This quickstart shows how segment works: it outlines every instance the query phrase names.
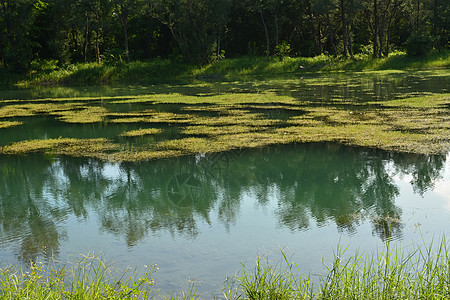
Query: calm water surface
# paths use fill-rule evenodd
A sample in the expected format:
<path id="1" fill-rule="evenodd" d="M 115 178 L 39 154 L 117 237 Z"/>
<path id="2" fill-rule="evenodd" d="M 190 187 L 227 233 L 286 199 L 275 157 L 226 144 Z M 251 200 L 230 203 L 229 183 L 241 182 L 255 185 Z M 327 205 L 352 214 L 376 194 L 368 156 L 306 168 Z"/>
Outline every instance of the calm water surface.
<path id="1" fill-rule="evenodd" d="M 326 143 L 321 144 L 292 145 L 136 163 L 108 163 L 95 160 L 44 155 L 0 156 L 0 260 L 3 265 L 25 262 L 38 256 L 49 259 L 52 255 L 64 261 L 87 251 L 102 252 L 108 260 L 115 261 L 119 267 L 139 267 L 157 263 L 160 269 L 157 273 L 157 286 L 164 293 L 186 289 L 188 280 L 194 280 L 199 291 L 205 298 L 211 298 L 211 292 L 219 295 L 226 276 L 242 270 L 241 262 L 251 266 L 257 253 L 267 252 L 278 259 L 281 247 L 286 250 L 304 273 L 323 274 L 322 258 L 330 259 L 338 244 L 370 253 L 382 248 L 387 241 L 405 246 L 450 235 L 450 155 L 419 155 L 392 153 Z M 364 101 L 389 99 L 408 94 L 425 94 L 447 91 L 448 76 L 395 76 L 373 79 L 329 78 L 326 85 L 307 85 L 291 79 L 266 87 L 263 83 L 242 83 L 241 90 L 272 89 L 279 94 L 289 94 L 302 99 L 332 99 L 345 98 Z M 85 138 L 98 136 L 112 138 L 136 125 L 63 125 L 49 118 L 33 118 L 20 127 L 0 131 L 0 146 L 23 139 L 65 136 Z M 51 96 L 51 89 L 2 92 L 1 99 L 31 99 Z M 127 88 L 77 91 L 72 96 L 126 94 Z M 186 93 L 196 94 L 207 89 L 219 91 L 226 88 L 226 82 L 201 88 L 185 86 Z M 54 96 L 68 96 L 72 88 L 53 89 Z M 148 89 L 138 87 L 136 93 L 148 93 Z"/>
<path id="2" fill-rule="evenodd" d="M 322 257 L 329 258 L 339 242 L 370 253 L 388 239 L 406 245 L 450 233 L 450 155 L 431 156 L 398 154 L 349 147 L 333 144 L 308 144 L 272 147 L 265 149 L 241 151 L 194 157 L 188 157 L 150 162 L 113 164 L 95 160 L 38 156 L 14 157 L 0 157 L 0 223 L 0 257 L 4 265 L 52 254 L 61 259 L 89 251 L 103 252 L 107 258 L 116 261 L 123 267 L 157 263 L 160 268 L 157 274 L 159 288 L 166 292 L 184 289 L 188 279 L 195 280 L 200 291 L 209 296 L 210 291 L 219 292 L 226 275 L 241 270 L 240 262 L 252 263 L 256 253 L 266 251 L 276 255 L 285 247 L 305 272 L 322 273 Z"/>

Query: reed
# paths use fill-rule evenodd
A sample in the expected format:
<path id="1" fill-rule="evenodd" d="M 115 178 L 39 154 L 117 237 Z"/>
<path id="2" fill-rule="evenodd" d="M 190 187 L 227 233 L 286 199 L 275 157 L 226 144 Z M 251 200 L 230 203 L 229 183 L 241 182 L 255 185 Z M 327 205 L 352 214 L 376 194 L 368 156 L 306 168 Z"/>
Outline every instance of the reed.
<path id="1" fill-rule="evenodd" d="M 384 249 L 373 255 L 358 253 L 348 256 L 348 248 L 338 248 L 330 264 L 324 264 L 324 275 L 319 277 L 319 286 L 314 289 L 310 275 L 302 275 L 297 264 L 291 262 L 283 252 L 281 261 L 273 264 L 266 257 L 258 255 L 254 269 L 249 271 L 244 265 L 242 273 L 232 278 L 227 279 L 223 293 L 226 299 L 370 299 L 450 299 L 450 255 L 445 237 L 436 245 L 432 243 L 426 246 L 413 246 L 407 249 L 402 249 L 387 243 Z"/>
<path id="2" fill-rule="evenodd" d="M 156 270 L 156 266 L 145 267 L 143 275 L 138 277 L 129 269 L 122 272 L 115 268 L 113 263 L 108 263 L 101 255 L 89 254 L 81 257 L 72 264 L 62 266 L 59 262 L 44 263 L 38 259 L 27 266 L 17 267 L 11 266 L 0 269 L 0 299 L 123 299 L 149 298 L 155 282 L 151 277 Z"/>
<path id="3" fill-rule="evenodd" d="M 226 278 L 220 299 L 232 300 L 236 299 L 263 300 L 303 299 L 307 300 L 326 299 L 450 299 L 450 255 L 445 237 L 436 244 L 432 242 L 427 245 L 414 245 L 404 248 L 387 243 L 384 248 L 372 254 L 360 253 L 349 254 L 349 247 L 345 248 L 338 246 L 333 258 L 330 262 L 323 262 L 323 274 L 315 278 L 308 274 L 303 274 L 300 267 L 282 249 L 280 259 L 272 261 L 269 254 L 257 255 L 255 264 L 251 267 L 244 265 L 241 273 Z M 93 254 L 88 254 L 71 264 L 62 264 L 57 262 L 45 263 L 38 260 L 25 267 L 13 267 L 0 268 L 0 299 L 161 299 L 203 299 L 204 296 L 198 294 L 194 283 L 190 283 L 186 291 L 165 296 L 159 294 L 154 277 L 157 266 L 145 266 L 142 273 L 128 268 L 124 271 L 105 261 L 104 257 Z"/>
<path id="4" fill-rule="evenodd" d="M 157 265 L 146 266 L 141 270 L 128 268 L 124 270 L 115 266 L 115 263 L 109 262 L 101 255 L 89 253 L 74 261 L 63 264 L 53 259 L 47 259 L 45 263 L 38 258 L 27 265 L 17 267 L 11 266 L 0 268 L 0 299 L 29 299 L 38 300 L 43 299 L 58 300 L 62 299 L 73 300 L 110 299 L 108 300 L 137 299 L 194 300 L 199 298 L 194 282 L 189 283 L 185 291 L 170 294 L 169 296 L 161 295 L 156 286 L 155 274 L 158 269 Z"/>

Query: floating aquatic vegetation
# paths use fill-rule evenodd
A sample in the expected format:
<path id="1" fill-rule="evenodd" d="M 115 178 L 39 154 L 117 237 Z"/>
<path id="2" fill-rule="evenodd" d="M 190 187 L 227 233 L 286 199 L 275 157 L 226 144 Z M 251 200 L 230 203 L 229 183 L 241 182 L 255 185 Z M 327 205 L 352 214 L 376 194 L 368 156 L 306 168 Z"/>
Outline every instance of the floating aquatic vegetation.
<path id="1" fill-rule="evenodd" d="M 0 121 L 0 129 L 3 128 L 8 128 L 22 125 L 23 123 L 24 122 L 12 121 Z"/>
<path id="2" fill-rule="evenodd" d="M 180 133 L 187 135 L 206 135 L 210 136 L 225 135 L 242 133 L 260 131 L 264 131 L 269 128 L 261 126 L 260 127 L 250 126 L 233 125 L 225 126 L 204 126 L 200 125 L 198 126 L 187 126 L 182 129 Z"/>
<path id="3" fill-rule="evenodd" d="M 110 119 L 109 122 L 114 123 L 160 123 L 175 124 L 179 123 L 184 124 L 188 124 L 199 117 L 195 115 L 185 114 L 179 114 L 168 112 L 155 112 L 151 114 L 147 113 L 145 116 L 139 117 L 130 117 Z"/>
<path id="4" fill-rule="evenodd" d="M 42 152 L 80 157 L 91 157 L 104 158 L 107 152 L 119 149 L 119 145 L 115 144 L 108 140 L 103 138 L 90 139 L 57 138 L 59 139 L 32 140 L 28 140 L 14 143 L 0 148 L 0 154 L 24 154 L 34 152 Z"/>
<path id="5" fill-rule="evenodd" d="M 259 93 L 228 93 L 209 96 L 201 96 L 185 95 L 177 93 L 149 95 L 132 99 L 112 101 L 112 104 L 150 103 L 155 104 L 208 104 L 219 105 L 252 104 L 271 103 L 273 102 L 285 104 L 293 104 L 297 102 L 295 99 L 289 96 L 280 96 L 272 92 L 263 92 Z"/>
<path id="6" fill-rule="evenodd" d="M 166 158 L 180 156 L 184 154 L 183 152 L 174 150 L 141 150 L 139 151 L 127 151 L 114 153 L 107 156 L 107 159 L 111 161 L 121 161 L 126 162 L 142 161 L 149 160 Z"/>
<path id="7" fill-rule="evenodd" d="M 6 105 L 0 108 L 0 118 L 19 117 L 25 117 L 34 116 L 40 114 L 49 114 L 58 112 L 60 113 L 67 112 L 78 109 L 84 104 L 82 103 L 29 103 L 24 104 L 20 104 Z"/>
<path id="8" fill-rule="evenodd" d="M 148 129 L 143 129 L 128 131 L 121 134 L 121 136 L 128 137 L 137 137 L 147 135 L 152 135 L 161 133 L 163 131 L 162 129 L 154 128 L 146 128 Z"/>
<path id="9" fill-rule="evenodd" d="M 162 129 L 148 128 L 132 130 L 148 124 L 171 124 L 175 134 L 157 142 L 141 139 L 145 144 L 132 148 L 103 139 L 61 139 L 22 141 L 5 146 L 0 150 L 2 154 L 20 154 L 37 151 L 78 156 L 86 156 L 119 161 L 154 159 L 189 154 L 225 151 L 232 149 L 262 147 L 273 144 L 316 142 L 328 141 L 387 150 L 423 153 L 436 153 L 450 150 L 450 94 L 434 94 L 430 96 L 359 103 L 346 99 L 326 100 L 319 103 L 314 101 L 300 101 L 290 96 L 281 96 L 273 92 L 259 92 L 225 93 L 217 94 L 204 92 L 197 95 L 186 95 L 179 93 L 156 94 L 128 97 L 111 97 L 104 101 L 93 101 L 83 98 L 63 102 L 55 100 L 19 103 L 4 103 L 0 110 L 0 129 L 23 124 L 11 118 L 48 115 L 66 123 L 86 123 L 123 124 L 121 130 L 117 132 L 117 137 L 135 137 L 162 133 Z M 144 104 L 141 110 L 122 112 L 114 111 L 114 104 Z"/>
<path id="10" fill-rule="evenodd" d="M 81 124 L 92 123 L 98 123 L 104 121 L 104 118 L 109 114 L 109 110 L 103 107 L 97 107 L 93 106 L 91 107 L 84 107 L 80 110 L 71 110 L 60 112 L 52 113 L 55 115 L 60 117 L 57 118 L 61 121 L 68 123 L 77 123 Z"/>

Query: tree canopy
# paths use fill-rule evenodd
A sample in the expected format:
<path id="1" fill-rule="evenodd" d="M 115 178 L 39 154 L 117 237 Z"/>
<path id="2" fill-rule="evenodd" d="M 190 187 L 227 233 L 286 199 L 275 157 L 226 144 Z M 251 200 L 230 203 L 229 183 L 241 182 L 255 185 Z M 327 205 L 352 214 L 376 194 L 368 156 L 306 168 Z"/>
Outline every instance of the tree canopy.
<path id="1" fill-rule="evenodd" d="M 203 63 L 226 56 L 233 57 L 248 55 L 277 55 L 279 51 L 296 56 L 339 55 L 350 58 L 360 53 L 369 54 L 375 57 L 387 56 L 393 50 L 407 50 L 410 55 L 421 55 L 428 49 L 450 48 L 450 2 L 446 0 L 0 0 L 0 66 L 17 71 L 29 69 L 33 61 L 54 60 L 61 65 L 80 62 L 112 62 L 160 58 L 183 59 L 190 62 Z"/>

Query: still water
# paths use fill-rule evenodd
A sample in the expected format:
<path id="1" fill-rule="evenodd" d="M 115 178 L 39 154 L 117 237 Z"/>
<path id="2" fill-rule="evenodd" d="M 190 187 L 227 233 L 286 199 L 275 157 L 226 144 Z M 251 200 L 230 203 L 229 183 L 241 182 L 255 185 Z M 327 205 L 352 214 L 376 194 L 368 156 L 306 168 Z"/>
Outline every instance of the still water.
<path id="1" fill-rule="evenodd" d="M 0 224 L 0 257 L 3 264 L 29 260 L 37 256 L 50 258 L 50 253 L 61 259 L 89 251 L 100 252 L 123 267 L 157 263 L 160 269 L 157 273 L 158 287 L 164 292 L 186 289 L 187 280 L 195 280 L 200 292 L 208 298 L 212 290 L 218 295 L 226 276 L 241 270 L 240 262 L 251 265 L 257 252 L 279 253 L 279 248 L 285 248 L 305 273 L 323 274 L 322 257 L 330 258 L 338 243 L 370 253 L 388 240 L 405 245 L 448 235 L 450 226 L 450 155 L 422 155 L 398 154 L 331 144 L 303 144 L 268 148 L 137 163 L 107 163 L 96 160 L 46 156 L 0 157 Z"/>
<path id="2" fill-rule="evenodd" d="M 93 159 L 62 157 L 48 155 L 0 156 L 0 260 L 2 265 L 17 264 L 39 257 L 46 260 L 72 261 L 89 252 L 102 253 L 107 260 L 116 262 L 117 267 L 141 268 L 145 265 L 158 264 L 157 286 L 163 294 L 185 290 L 189 281 L 194 281 L 203 298 L 211 298 L 211 292 L 219 296 L 226 276 L 241 271 L 242 263 L 251 267 L 257 253 L 268 253 L 277 259 L 282 248 L 288 253 L 305 274 L 324 274 L 322 259 L 331 259 L 338 244 L 345 246 L 350 245 L 349 252 L 359 250 L 369 254 L 381 248 L 387 241 L 406 247 L 450 235 L 450 154 L 428 156 L 387 152 L 326 143 L 281 146 L 135 163 L 109 163 Z M 388 100 L 394 98 L 448 92 L 449 73 L 436 73 L 346 76 L 340 75 L 324 78 L 309 76 L 267 81 L 263 79 L 250 81 L 161 85 L 149 87 L 44 88 L 28 90 L 0 91 L 0 107 L 12 99 L 32 100 L 49 97 L 91 97 L 114 96 L 176 92 L 188 95 L 215 94 L 226 92 L 255 92 L 268 90 L 298 99 L 339 105 L 343 101 L 367 102 Z M 105 137 L 119 142 L 118 135 L 127 130 L 140 128 L 140 124 L 66 124 L 49 117 L 26 118 L 23 126 L 0 130 L 0 146 L 25 139 L 68 137 L 82 138 Z M 141 106 L 118 106 L 106 101 L 101 104 L 113 111 L 143 110 Z M 162 110 L 172 110 L 178 107 L 155 107 Z"/>

